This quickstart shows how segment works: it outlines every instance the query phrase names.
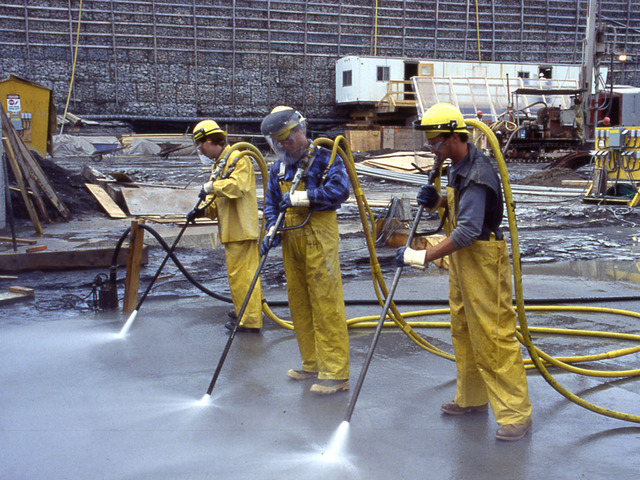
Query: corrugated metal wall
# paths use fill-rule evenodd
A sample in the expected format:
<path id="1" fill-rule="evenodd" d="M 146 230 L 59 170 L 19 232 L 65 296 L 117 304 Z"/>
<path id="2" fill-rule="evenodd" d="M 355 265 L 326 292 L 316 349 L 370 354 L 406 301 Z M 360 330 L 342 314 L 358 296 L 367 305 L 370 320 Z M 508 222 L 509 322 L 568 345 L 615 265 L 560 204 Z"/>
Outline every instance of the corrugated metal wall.
<path id="1" fill-rule="evenodd" d="M 334 61 L 345 55 L 370 55 L 414 58 L 530 62 L 553 64 L 581 62 L 587 1 L 535 0 L 367 0 L 289 0 L 160 1 L 92 0 L 11 0 L 2 3 L 4 19 L 0 25 L 0 73 L 14 73 L 53 88 L 57 107 L 63 110 L 75 60 L 74 88 L 69 107 L 76 114 L 135 115 L 162 117 L 261 117 L 275 104 L 289 104 L 303 110 L 308 116 L 333 117 L 337 115 L 334 99 Z M 640 22 L 633 13 L 640 8 L 640 0 L 600 0 L 600 20 L 606 21 L 605 38 L 609 43 L 631 55 L 631 62 L 613 64 L 617 82 L 638 85 L 638 64 L 635 58 L 640 43 Z M 79 46 L 76 57 L 75 48 L 79 22 Z"/>

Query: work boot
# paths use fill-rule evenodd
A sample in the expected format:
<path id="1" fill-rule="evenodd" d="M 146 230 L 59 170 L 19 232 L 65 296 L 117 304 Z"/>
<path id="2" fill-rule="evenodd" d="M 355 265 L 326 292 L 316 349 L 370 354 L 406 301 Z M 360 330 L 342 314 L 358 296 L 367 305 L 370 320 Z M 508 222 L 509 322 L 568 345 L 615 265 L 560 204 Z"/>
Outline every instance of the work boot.
<path id="1" fill-rule="evenodd" d="M 245 327 L 241 325 L 237 328 L 237 332 L 259 333 L 261 329 L 257 327 Z M 236 323 L 235 321 L 229 321 L 225 323 L 225 328 L 226 328 L 231 331 L 233 331 L 235 327 Z"/>
<path id="2" fill-rule="evenodd" d="M 311 386 L 310 392 L 323 395 L 333 394 L 339 392 L 337 391 L 345 390 L 345 391 L 349 389 L 349 379 L 337 380 L 325 379 Z"/>
<path id="3" fill-rule="evenodd" d="M 235 309 L 230 309 L 227 314 L 229 318 L 236 320 L 237 319 L 237 315 Z"/>
<path id="4" fill-rule="evenodd" d="M 441 407 L 441 411 L 446 414 L 451 415 L 463 415 L 468 413 L 479 412 L 487 412 L 489 407 L 487 403 L 477 406 L 461 407 L 454 402 L 446 402 Z"/>
<path id="5" fill-rule="evenodd" d="M 287 372 L 287 376 L 291 379 L 296 380 L 304 380 L 312 378 L 317 378 L 318 373 L 314 372 L 309 372 L 302 370 L 289 369 Z"/>
<path id="6" fill-rule="evenodd" d="M 521 439 L 528 433 L 532 431 L 532 422 L 529 418 L 525 423 L 511 424 L 506 424 L 501 426 L 496 432 L 495 436 L 497 440 L 508 441 L 516 441 Z"/>

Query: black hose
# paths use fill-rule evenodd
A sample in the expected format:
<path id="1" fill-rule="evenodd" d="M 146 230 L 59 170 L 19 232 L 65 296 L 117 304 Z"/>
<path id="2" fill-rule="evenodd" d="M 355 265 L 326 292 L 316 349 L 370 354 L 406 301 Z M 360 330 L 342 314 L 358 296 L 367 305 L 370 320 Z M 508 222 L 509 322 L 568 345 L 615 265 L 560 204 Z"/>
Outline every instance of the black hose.
<path id="1" fill-rule="evenodd" d="M 189 281 L 200 290 L 204 293 L 219 300 L 229 303 L 233 302 L 231 298 L 210 290 L 195 279 L 192 276 L 181 263 L 174 253 L 170 253 L 169 257 L 186 278 Z M 118 241 L 114 250 L 110 270 L 110 282 L 114 285 L 116 281 L 117 261 L 118 255 L 124 241 L 132 228 L 128 227 Z M 154 237 L 167 253 L 170 252 L 170 247 L 156 230 L 149 226 L 144 224 L 139 224 L 140 227 L 152 234 Z"/>
<path id="2" fill-rule="evenodd" d="M 594 297 L 567 297 L 526 299 L 525 303 L 532 305 L 582 304 L 605 302 L 621 302 L 640 301 L 640 296 L 629 295 L 629 296 Z M 169 256 L 176 266 L 190 283 L 207 295 L 227 303 L 233 303 L 232 299 L 209 289 L 194 278 L 187 270 L 174 253 Z M 117 260 L 119 252 L 131 229 L 129 226 L 122 234 L 114 248 L 111 263 L 109 280 L 111 284 L 116 284 Z M 414 305 L 437 306 L 448 305 L 448 299 L 394 299 L 394 303 L 398 305 Z M 377 299 L 344 299 L 345 306 L 357 306 L 380 305 Z M 168 252 L 170 247 L 156 230 L 146 224 L 139 224 L 140 227 L 150 232 L 162 247 Z M 276 300 L 267 302 L 270 306 L 281 307 L 288 307 L 288 300 Z"/>

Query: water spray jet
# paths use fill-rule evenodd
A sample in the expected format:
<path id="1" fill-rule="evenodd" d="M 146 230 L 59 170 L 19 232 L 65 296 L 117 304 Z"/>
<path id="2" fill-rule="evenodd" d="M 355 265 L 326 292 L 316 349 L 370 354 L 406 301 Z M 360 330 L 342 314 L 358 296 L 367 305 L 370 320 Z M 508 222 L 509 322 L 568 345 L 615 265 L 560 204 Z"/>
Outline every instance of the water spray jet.
<path id="1" fill-rule="evenodd" d="M 133 311 L 117 336 L 119 338 L 124 338 L 129 330 L 138 313 L 137 309 Z"/>
<path id="2" fill-rule="evenodd" d="M 397 266 L 395 274 L 387 295 L 371 344 L 348 406 L 344 423 L 350 422 L 351 418 L 369 366 L 383 326 L 389 310 L 403 270 L 403 266 Z M 414 236 L 415 236 L 420 219 L 425 208 L 423 205 L 419 205 L 418 210 L 415 217 L 405 245 L 408 249 L 410 247 Z M 427 183 L 432 185 L 440 172 L 440 168 L 443 161 L 437 160 L 434 164 L 428 179 Z"/>
<path id="3" fill-rule="evenodd" d="M 139 300 L 135 308 L 124 325 L 119 335 L 122 337 L 127 333 L 136 317 L 138 312 L 146 298 L 159 276 L 162 270 L 173 253 L 190 222 L 185 220 L 185 223 L 176 237 L 174 241 L 145 291 Z M 203 199 L 199 197 L 194 209 L 197 209 Z M 213 200 L 212 200 L 206 204 L 210 204 Z M 205 206 L 201 208 L 207 208 Z"/>
<path id="4" fill-rule="evenodd" d="M 339 460 L 343 454 L 349 428 L 349 422 L 345 420 L 339 426 L 329 443 L 329 445 L 323 457 L 327 462 L 335 462 Z"/>
<path id="5" fill-rule="evenodd" d="M 234 327 L 228 339 L 207 391 L 208 396 L 211 394 L 218 378 L 227 355 L 240 325 L 243 316 L 261 272 L 266 262 L 270 250 L 279 231 L 302 227 L 309 218 L 311 212 L 307 215 L 307 219 L 301 225 L 283 228 L 286 210 L 282 210 L 279 214 L 274 225 L 274 234 L 268 237 L 268 248 L 262 256 L 246 295 L 240 310 L 237 315 L 237 319 Z M 312 164 L 316 153 L 316 146 L 312 142 L 307 149 L 305 156 L 295 174 L 290 191 L 295 191 L 303 179 L 307 171 Z"/>

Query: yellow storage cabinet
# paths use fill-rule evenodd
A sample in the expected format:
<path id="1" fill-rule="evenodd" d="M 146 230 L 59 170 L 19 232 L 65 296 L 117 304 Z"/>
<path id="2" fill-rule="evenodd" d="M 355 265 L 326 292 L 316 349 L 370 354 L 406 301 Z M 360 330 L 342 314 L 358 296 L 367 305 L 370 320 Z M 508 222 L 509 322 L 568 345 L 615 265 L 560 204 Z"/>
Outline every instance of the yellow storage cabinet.
<path id="1" fill-rule="evenodd" d="M 12 124 L 27 146 L 45 158 L 46 153 L 53 154 L 52 136 L 56 128 L 56 113 L 51 89 L 36 83 L 24 79 L 11 73 L 7 78 L 0 80 L 0 100 Z"/>

